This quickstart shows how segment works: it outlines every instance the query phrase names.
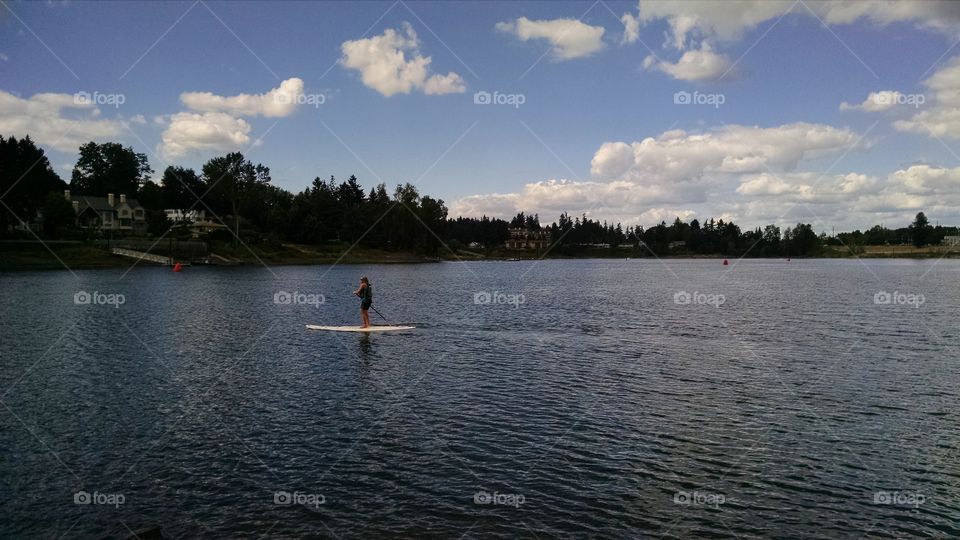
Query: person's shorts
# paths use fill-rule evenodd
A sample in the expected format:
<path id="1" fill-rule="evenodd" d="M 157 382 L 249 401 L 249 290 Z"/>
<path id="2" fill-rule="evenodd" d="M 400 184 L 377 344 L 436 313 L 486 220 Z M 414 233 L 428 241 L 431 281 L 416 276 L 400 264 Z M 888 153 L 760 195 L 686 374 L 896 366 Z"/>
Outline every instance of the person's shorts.
<path id="1" fill-rule="evenodd" d="M 373 302 L 369 300 L 365 300 L 361 302 L 361 310 L 368 310 L 370 307 L 372 303 Z"/>

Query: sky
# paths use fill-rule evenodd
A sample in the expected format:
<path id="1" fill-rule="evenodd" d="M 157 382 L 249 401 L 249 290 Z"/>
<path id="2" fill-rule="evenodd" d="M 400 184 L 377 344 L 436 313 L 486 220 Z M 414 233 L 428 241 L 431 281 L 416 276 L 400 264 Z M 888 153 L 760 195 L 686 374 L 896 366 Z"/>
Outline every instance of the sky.
<path id="1" fill-rule="evenodd" d="M 553 223 L 561 212 L 645 227 L 676 219 L 732 219 L 743 227 L 811 223 L 817 231 L 905 225 L 921 210 L 935 223 L 960 225 L 960 3 L 901 1 L 688 0 L 680 2 L 142 2 L 4 1 L 0 7 L 0 135 L 32 138 L 45 149 L 56 172 L 68 181 L 81 143 L 117 141 L 147 155 L 157 180 L 169 164 L 199 169 L 209 159 L 235 150 L 270 168 L 274 184 L 298 193 L 316 177 L 344 179 L 354 173 L 364 186 L 409 182 L 447 204 L 451 215 L 510 217 L 523 209 Z"/>

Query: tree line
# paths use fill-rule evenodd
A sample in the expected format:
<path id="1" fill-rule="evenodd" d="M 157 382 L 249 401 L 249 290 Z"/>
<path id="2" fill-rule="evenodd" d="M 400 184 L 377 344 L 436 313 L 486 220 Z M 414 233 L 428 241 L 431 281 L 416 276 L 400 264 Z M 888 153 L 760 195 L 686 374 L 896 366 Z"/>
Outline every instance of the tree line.
<path id="1" fill-rule="evenodd" d="M 845 232 L 832 237 L 816 234 L 808 223 L 782 229 L 774 225 L 743 231 L 736 224 L 719 219 L 664 222 L 651 227 L 629 226 L 561 213 L 555 222 L 543 226 L 538 215 L 520 212 L 511 219 L 450 217 L 444 201 L 421 193 L 411 183 L 397 184 L 391 191 L 384 182 L 366 190 L 353 174 L 345 180 L 314 178 L 309 186 L 295 194 L 272 184 L 270 169 L 235 152 L 209 159 L 200 170 L 171 165 L 165 169 L 155 183 L 146 155 L 115 142 L 82 144 L 69 183 L 62 180 L 29 136 L 20 139 L 0 137 L 0 210 L 0 236 L 15 235 L 14 225 L 42 216 L 42 233 L 51 239 L 91 234 L 73 227 L 73 209 L 63 196 L 64 188 L 78 195 L 101 196 L 111 193 L 135 197 L 146 212 L 148 235 L 177 234 L 179 224 L 170 222 L 163 209 L 200 210 L 229 229 L 212 232 L 208 240 L 221 242 L 322 244 L 336 242 L 438 255 L 442 249 L 496 249 L 502 247 L 514 228 L 548 236 L 552 253 L 575 254 L 591 248 L 632 248 L 638 252 L 771 256 L 817 255 L 825 245 L 862 245 L 911 242 L 919 246 L 939 242 L 954 229 L 931 226 L 922 212 L 910 227 L 891 230 L 878 225 L 866 231 Z"/>

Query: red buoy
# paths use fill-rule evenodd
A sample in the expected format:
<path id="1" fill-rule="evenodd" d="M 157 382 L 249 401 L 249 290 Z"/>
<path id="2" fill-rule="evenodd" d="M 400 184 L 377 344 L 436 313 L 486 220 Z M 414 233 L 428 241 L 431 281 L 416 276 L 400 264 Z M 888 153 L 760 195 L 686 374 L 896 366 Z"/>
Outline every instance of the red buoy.
<path id="1" fill-rule="evenodd" d="M 723 260 L 723 265 L 725 266 L 729 264 L 728 260 L 726 259 Z"/>
<path id="2" fill-rule="evenodd" d="M 173 269 L 174 272 L 181 272 L 182 270 L 182 264 L 178 262 L 174 264 Z"/>

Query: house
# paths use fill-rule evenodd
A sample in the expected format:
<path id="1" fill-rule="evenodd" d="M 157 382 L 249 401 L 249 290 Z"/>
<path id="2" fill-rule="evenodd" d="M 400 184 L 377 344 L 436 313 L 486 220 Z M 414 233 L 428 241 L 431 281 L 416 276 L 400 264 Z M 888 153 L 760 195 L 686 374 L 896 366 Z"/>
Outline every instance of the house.
<path id="1" fill-rule="evenodd" d="M 945 236 L 943 239 L 942 244 L 948 246 L 960 246 L 960 236 Z"/>
<path id="2" fill-rule="evenodd" d="M 228 230 L 227 226 L 207 218 L 204 210 L 190 209 L 165 209 L 164 211 L 168 220 L 172 222 L 174 228 L 189 230 L 192 238 L 198 238 L 202 235 L 221 229 Z"/>
<path id="3" fill-rule="evenodd" d="M 672 251 L 681 249 L 686 247 L 686 242 L 684 241 L 673 241 L 675 242 L 670 242 L 668 245 L 668 249 Z"/>
<path id="4" fill-rule="evenodd" d="M 105 197 L 78 195 L 72 196 L 70 190 L 64 190 L 64 198 L 72 203 L 77 219 L 77 224 L 82 227 L 92 228 L 105 232 L 109 231 L 141 235 L 146 233 L 147 226 L 145 210 L 134 198 L 127 198 L 125 194 L 120 194 L 118 198 L 111 192 Z"/>
<path id="5" fill-rule="evenodd" d="M 205 221 L 205 210 L 187 209 L 165 209 L 164 211 L 168 220 L 175 223 L 180 222 L 193 223 Z"/>
<path id="6" fill-rule="evenodd" d="M 525 228 L 509 228 L 510 237 L 505 244 L 506 249 L 517 250 L 537 250 L 546 249 L 550 243 L 550 235 L 549 231 L 541 230 L 529 230 Z"/>

